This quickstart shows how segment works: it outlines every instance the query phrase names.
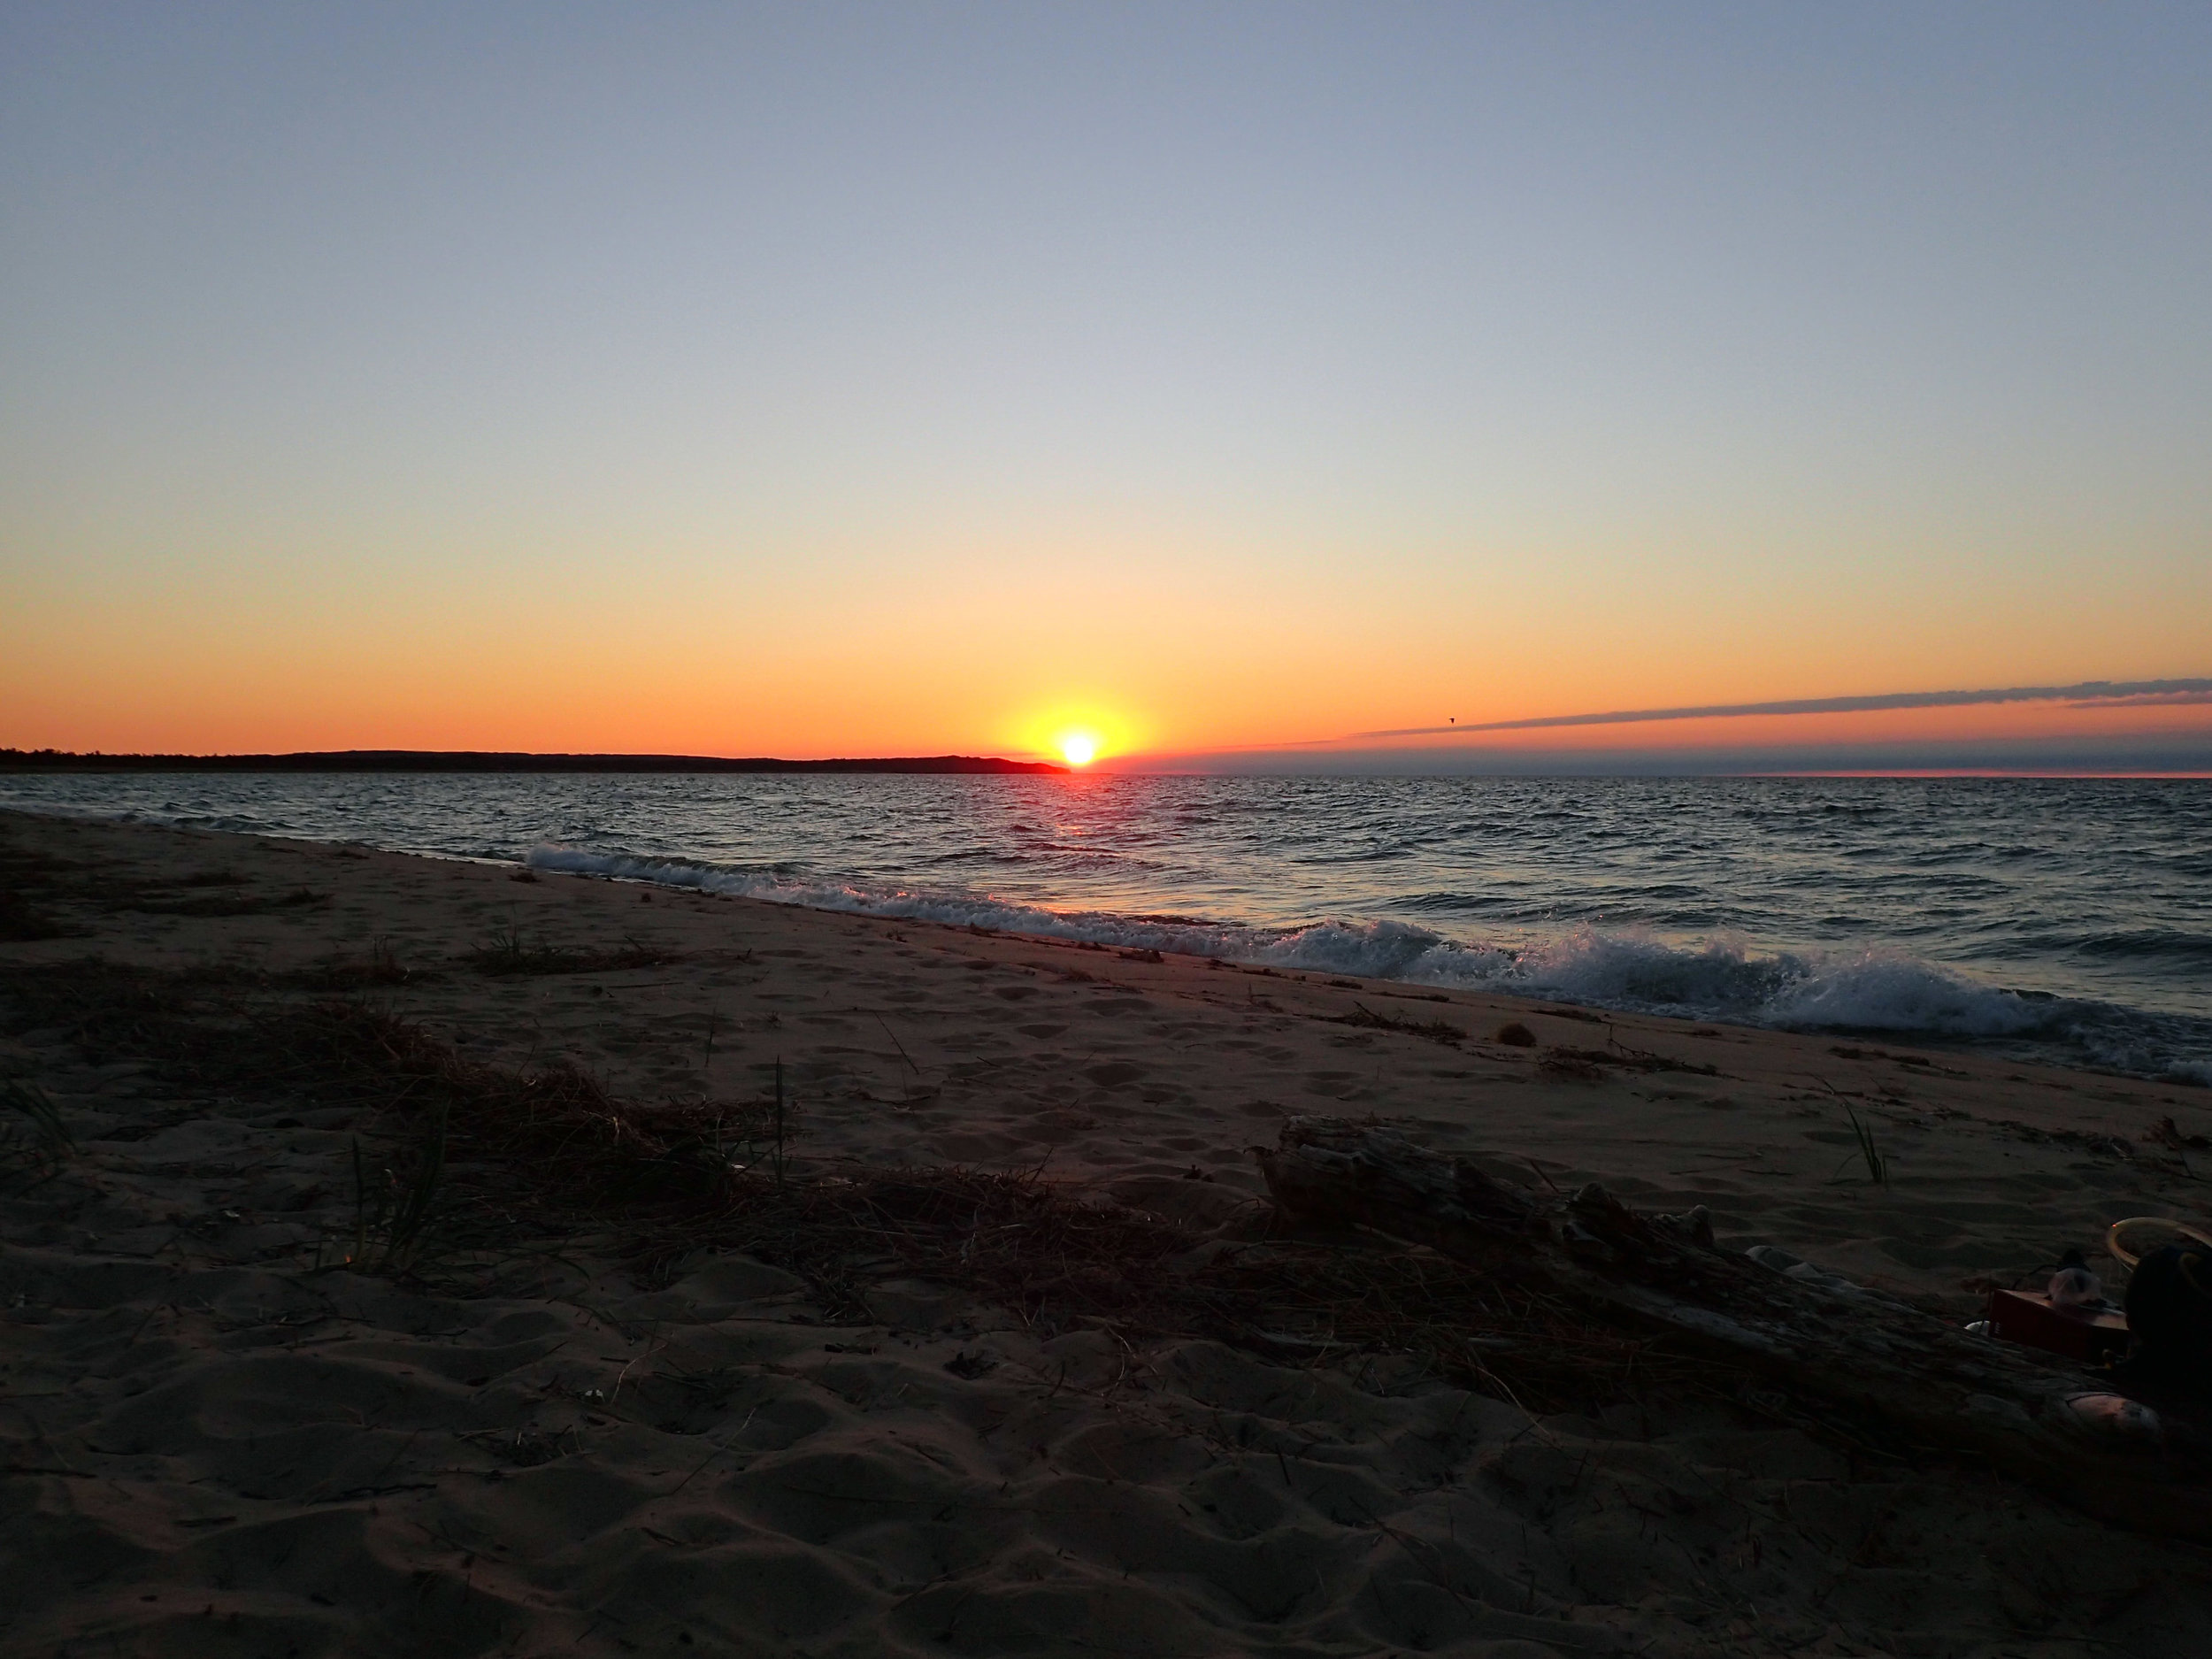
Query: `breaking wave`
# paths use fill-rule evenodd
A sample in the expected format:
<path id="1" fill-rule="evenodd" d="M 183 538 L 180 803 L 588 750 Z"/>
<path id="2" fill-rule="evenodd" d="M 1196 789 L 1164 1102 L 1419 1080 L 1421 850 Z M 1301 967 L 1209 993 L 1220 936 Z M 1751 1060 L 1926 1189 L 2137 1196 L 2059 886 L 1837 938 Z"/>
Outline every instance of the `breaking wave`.
<path id="1" fill-rule="evenodd" d="M 1297 971 L 1418 982 L 1736 1024 L 1878 1033 L 2211 1086 L 2212 795 L 2201 783 L 2147 780 L 1585 780 L 1090 778 L 1086 780 L 474 775 L 73 773 L 0 777 L 0 807 L 305 840 L 353 841 L 410 854 L 509 861 L 831 909 L 978 926 L 1082 942 L 1160 949 Z"/>
<path id="2" fill-rule="evenodd" d="M 1795 1030 L 1888 1033 L 2061 1049 L 2070 1059 L 2197 1082 L 2209 1067 L 2162 1058 L 2162 1020 L 2099 1002 L 1987 986 L 1939 964 L 1894 950 L 1757 954 L 1734 940 L 1683 948 L 1648 937 L 1584 926 L 1527 945 L 1465 941 L 1401 920 L 1326 921 L 1287 928 L 1253 927 L 1180 917 L 1056 910 L 953 889 L 825 879 L 787 867 L 734 867 L 540 845 L 526 858 L 534 869 L 626 879 L 814 908 L 979 927 L 1071 941 L 1167 951 L 1255 965 L 1542 997 L 1607 1009 Z"/>

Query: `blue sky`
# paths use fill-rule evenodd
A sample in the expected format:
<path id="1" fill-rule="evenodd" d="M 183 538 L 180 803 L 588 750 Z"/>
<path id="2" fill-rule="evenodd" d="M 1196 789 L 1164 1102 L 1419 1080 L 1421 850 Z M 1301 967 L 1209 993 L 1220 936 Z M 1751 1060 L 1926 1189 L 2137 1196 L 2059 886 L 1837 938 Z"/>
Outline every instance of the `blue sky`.
<path id="1" fill-rule="evenodd" d="M 2202 297 L 2212 261 L 2212 9 L 2014 5 L 35 6 L 0 20 L 0 740 L 113 747 L 466 746 L 811 752 L 1018 747 L 1079 717 L 1129 749 L 1228 749 L 1469 718 L 2207 673 L 2212 625 L 2212 334 Z"/>

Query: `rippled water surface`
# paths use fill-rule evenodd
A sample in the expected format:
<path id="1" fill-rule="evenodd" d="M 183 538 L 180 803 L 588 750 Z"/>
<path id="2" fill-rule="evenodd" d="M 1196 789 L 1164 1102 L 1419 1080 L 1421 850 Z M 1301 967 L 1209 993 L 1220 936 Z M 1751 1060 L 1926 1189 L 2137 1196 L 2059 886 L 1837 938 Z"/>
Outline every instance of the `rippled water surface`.
<path id="1" fill-rule="evenodd" d="M 833 906 L 994 926 L 1767 1025 L 1907 1033 L 2204 1082 L 2212 1081 L 2212 785 L 2193 780 L 1443 780 L 495 775 L 112 775 L 0 778 L 0 803 L 498 858 Z"/>

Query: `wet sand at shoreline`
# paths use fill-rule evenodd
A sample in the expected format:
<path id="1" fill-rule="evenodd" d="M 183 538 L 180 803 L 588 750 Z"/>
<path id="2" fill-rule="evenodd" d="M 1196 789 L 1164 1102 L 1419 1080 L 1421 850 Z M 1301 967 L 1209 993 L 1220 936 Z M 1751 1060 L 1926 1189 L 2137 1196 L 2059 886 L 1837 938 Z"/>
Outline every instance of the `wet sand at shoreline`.
<path id="1" fill-rule="evenodd" d="M 665 1283 L 640 1282 L 610 1240 L 467 1298 L 383 1276 L 304 1271 L 351 1219 L 350 1137 L 374 1130 L 308 1100 L 204 1098 L 144 1059 L 88 1060 L 65 1025 L 0 1006 L 0 1070 L 51 1098 L 79 1148 L 50 1179 L 8 1172 L 4 1246 L 9 1651 L 979 1653 L 2198 1653 L 2212 1643 L 2212 1572 L 2199 1551 L 2131 1537 L 1977 1471 L 1878 1462 L 1718 1400 L 1539 1417 L 1401 1363 L 1297 1367 L 1208 1339 L 1136 1342 L 1106 1325 L 1048 1331 L 939 1286 L 890 1280 L 869 1294 L 870 1321 L 833 1324 L 804 1279 L 760 1262 L 702 1256 Z M 1709 1206 L 1723 1244 L 1766 1244 L 1965 1318 L 1991 1285 L 2025 1282 L 2121 1215 L 2203 1215 L 2212 1094 L 1865 1038 L 1766 1033 L 1229 965 L 351 849 L 0 814 L 7 879 L 63 936 L 0 943 L 0 961 L 285 975 L 379 960 L 397 970 L 365 995 L 485 1064 L 524 1070 L 568 1059 L 628 1100 L 759 1099 L 780 1065 L 796 1112 L 796 1170 L 958 1164 L 1025 1171 L 1202 1230 L 1248 1221 L 1263 1191 L 1247 1149 L 1296 1112 L 1379 1117 L 1528 1184 L 1599 1181 L 1639 1208 Z M 588 971 L 485 972 L 470 953 L 512 956 L 598 952 Z M 1890 1179 L 1869 1182 L 1850 1114 L 1873 1130 Z"/>

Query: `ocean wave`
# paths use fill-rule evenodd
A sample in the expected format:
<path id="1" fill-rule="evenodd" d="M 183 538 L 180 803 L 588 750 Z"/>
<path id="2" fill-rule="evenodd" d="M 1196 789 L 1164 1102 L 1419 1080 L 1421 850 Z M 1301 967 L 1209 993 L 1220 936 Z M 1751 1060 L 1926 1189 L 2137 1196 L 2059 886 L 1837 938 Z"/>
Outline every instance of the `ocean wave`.
<path id="1" fill-rule="evenodd" d="M 966 926 L 1124 948 L 1146 948 L 1258 965 L 1540 997 L 1618 1010 L 1800 1030 L 1877 1031 L 1967 1039 L 2062 1037 L 2108 1011 L 2093 1003 L 1984 986 L 1948 968 L 1893 950 L 1758 954 L 1740 941 L 1724 939 L 1694 947 L 1586 926 L 1531 944 L 1457 941 L 1411 922 L 1327 920 L 1296 928 L 1268 928 L 1093 910 L 1064 911 L 964 891 L 802 875 L 785 869 L 733 867 L 545 845 L 531 850 L 527 863 L 541 870 L 621 878 L 810 907 Z"/>
<path id="2" fill-rule="evenodd" d="M 12 808 L 296 839 L 354 841 L 438 856 L 517 858 L 541 842 L 535 863 L 823 907 L 1183 952 L 1293 970 L 1406 980 L 1738 1024 L 1874 1033 L 2212 1087 L 2212 1012 L 2202 995 L 2212 937 L 2203 874 L 2212 871 L 2212 799 L 2200 786 L 1617 783 L 1401 782 L 1101 780 L 1079 799 L 1040 784 L 945 785 L 917 812 L 911 785 L 573 777 L 72 774 L 0 779 L 0 801 Z"/>

